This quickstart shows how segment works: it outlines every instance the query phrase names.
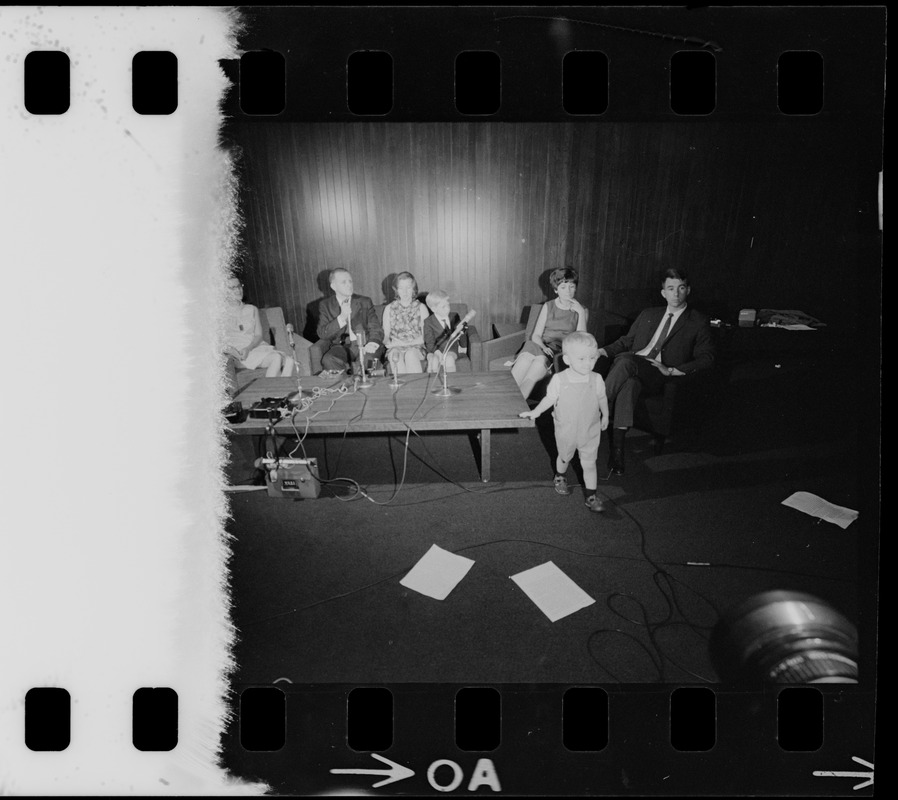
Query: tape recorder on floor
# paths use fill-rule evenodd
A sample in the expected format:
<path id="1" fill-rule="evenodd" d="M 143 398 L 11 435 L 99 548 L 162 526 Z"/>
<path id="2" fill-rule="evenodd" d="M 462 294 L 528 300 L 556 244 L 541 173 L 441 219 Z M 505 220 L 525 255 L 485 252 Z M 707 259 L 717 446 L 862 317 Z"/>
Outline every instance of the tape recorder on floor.
<path id="1" fill-rule="evenodd" d="M 319 496 L 321 486 L 316 458 L 295 459 L 291 458 L 262 458 L 259 463 L 264 471 L 268 495 L 272 497 L 302 499 L 314 499 Z"/>
<path id="2" fill-rule="evenodd" d="M 266 397 L 258 401 L 252 405 L 249 411 L 249 417 L 259 419 L 266 419 L 284 416 L 290 412 L 291 408 L 286 398 L 278 398 Z"/>

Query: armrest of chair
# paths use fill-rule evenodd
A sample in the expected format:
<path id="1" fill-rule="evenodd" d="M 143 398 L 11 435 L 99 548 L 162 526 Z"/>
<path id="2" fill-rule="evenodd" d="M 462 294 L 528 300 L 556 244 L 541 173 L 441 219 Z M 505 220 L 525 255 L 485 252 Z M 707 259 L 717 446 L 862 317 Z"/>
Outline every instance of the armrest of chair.
<path id="1" fill-rule="evenodd" d="M 311 343 L 308 351 L 310 363 L 310 375 L 316 375 L 322 371 L 322 358 L 328 343 L 322 340 L 320 340 L 314 343 Z"/>
<path id="2" fill-rule="evenodd" d="M 311 375 L 312 373 L 309 355 L 310 342 L 298 334 L 293 333 L 294 347 L 290 347 L 290 336 L 282 307 L 278 306 L 259 308 L 260 320 L 269 343 L 287 359 L 295 359 L 299 375 Z"/>
<path id="3" fill-rule="evenodd" d="M 481 363 L 483 368 L 488 368 L 489 363 L 495 359 L 503 357 L 511 358 L 516 354 L 526 340 L 526 331 L 522 330 L 498 338 L 482 342 L 480 347 L 481 353 Z"/>
<path id="4" fill-rule="evenodd" d="M 498 322 L 492 324 L 493 332 L 493 338 L 500 338 L 504 336 L 524 330 L 526 330 L 526 326 L 520 323 L 506 323 Z"/>
<path id="5" fill-rule="evenodd" d="M 476 372 L 483 370 L 483 356 L 482 349 L 483 343 L 479 332 L 475 326 L 469 325 L 467 331 L 467 335 L 468 357 L 471 363 L 471 369 Z"/>
<path id="6" fill-rule="evenodd" d="M 633 322 L 633 318 L 607 309 L 600 309 L 590 319 L 590 327 L 596 337 L 600 347 L 611 343 L 627 333 Z"/>
<path id="7" fill-rule="evenodd" d="M 292 354 L 298 371 L 297 374 L 301 376 L 305 375 L 310 376 L 314 374 L 312 366 L 311 352 L 313 345 L 310 341 L 299 335 L 294 334 L 294 346 Z"/>

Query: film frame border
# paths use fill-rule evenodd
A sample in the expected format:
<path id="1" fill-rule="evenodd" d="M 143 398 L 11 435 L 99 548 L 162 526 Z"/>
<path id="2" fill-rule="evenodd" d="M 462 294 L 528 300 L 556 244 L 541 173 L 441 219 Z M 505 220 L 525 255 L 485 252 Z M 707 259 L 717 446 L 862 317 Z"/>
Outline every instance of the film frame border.
<path id="1" fill-rule="evenodd" d="M 345 68 L 347 56 L 361 52 L 387 52 L 392 58 L 392 107 L 379 118 L 385 122 L 478 121 L 454 107 L 451 80 L 451 55 L 466 51 L 498 52 L 501 56 L 502 92 L 500 107 L 483 121 L 676 121 L 701 125 L 701 117 L 675 116 L 669 105 L 667 76 L 671 49 L 720 53 L 715 45 L 675 34 L 666 37 L 653 64 L 633 58 L 619 39 L 593 49 L 608 54 L 610 64 L 608 108 L 602 114 L 573 116 L 562 107 L 561 64 L 556 57 L 554 70 L 541 70 L 545 59 L 521 58 L 539 34 L 521 32 L 521 27 L 561 16 L 575 26 L 597 26 L 588 16 L 596 9 L 577 7 L 427 10 L 456 17 L 436 24 L 444 38 L 437 42 L 427 36 L 426 61 L 421 41 L 392 40 L 377 31 L 371 10 L 343 9 L 332 13 L 361 18 L 366 36 L 333 36 L 326 46 L 312 32 L 293 48 L 297 60 L 287 62 L 285 108 L 276 121 L 378 122 L 375 116 L 354 114 L 346 100 Z M 670 697 L 659 685 L 598 685 L 608 692 L 612 728 L 623 714 L 626 742 L 639 742 L 639 753 L 611 745 L 587 768 L 584 755 L 565 750 L 557 734 L 561 695 L 570 685 L 502 686 L 503 730 L 510 719 L 516 728 L 496 751 L 497 765 L 510 752 L 518 764 L 555 764 L 549 775 L 532 769 L 510 774 L 501 790 L 519 794 L 583 793 L 590 786 L 611 792 L 637 789 L 624 776 L 638 772 L 642 758 L 702 763 L 699 780 L 672 781 L 667 791 L 643 785 L 646 794 L 730 793 L 736 785 L 764 795 L 827 789 L 812 781 L 783 781 L 787 760 L 802 757 L 780 751 L 772 734 L 765 743 L 756 740 L 775 715 L 775 698 L 784 685 L 752 691 L 718 684 L 712 687 L 718 699 L 719 727 L 740 719 L 739 728 L 718 737 L 716 770 L 706 754 L 672 754 L 657 725 Z M 756 47 L 744 47 L 735 66 L 724 53 L 717 56 L 716 106 L 712 118 L 734 120 L 781 115 L 776 106 L 776 54 L 788 51 L 825 51 L 824 114 L 858 115 L 873 145 L 880 139 L 875 120 L 881 119 L 881 95 L 875 83 L 858 88 L 855 70 L 867 57 L 849 47 L 838 53 L 810 34 L 798 48 L 785 33 L 772 36 L 763 23 L 753 33 Z M 346 745 L 344 733 L 335 732 L 345 720 L 347 699 L 355 686 L 278 686 L 285 691 L 288 719 L 301 721 L 288 731 L 285 747 L 277 754 L 245 758 L 246 769 L 259 776 L 262 761 L 279 765 L 298 753 L 305 766 L 295 768 L 308 779 L 302 791 L 326 793 L 333 780 L 317 780 L 332 762 L 335 749 Z M 392 746 L 387 752 L 392 760 L 415 765 L 417 772 L 428 759 L 440 757 L 465 763 L 465 783 L 478 753 L 460 753 L 447 730 L 430 730 L 425 721 L 431 713 L 445 718 L 456 692 L 466 685 L 430 684 L 396 685 L 374 683 L 392 691 L 395 720 Z M 858 687 L 820 687 L 825 708 L 828 753 L 850 754 L 858 747 L 854 734 L 872 737 L 876 703 L 868 670 Z M 331 722 L 326 733 L 310 722 L 309 709 L 318 709 Z M 436 80 L 435 60 L 445 65 L 437 81 L 443 93 L 413 92 Z M 657 35 L 628 26 L 608 24 L 623 36 Z M 406 13 L 405 9 L 379 9 L 394 22 Z M 876 28 L 884 18 L 871 8 L 866 21 Z M 861 620 L 868 634 L 875 629 L 875 613 Z M 851 13 L 845 9 L 805 9 L 829 14 Z M 513 19 L 520 23 L 517 36 L 507 32 Z M 498 15 L 506 25 L 497 45 Z M 873 637 L 867 637 L 866 656 L 873 656 Z M 534 731 L 533 719 L 554 724 Z M 229 109 L 238 110 L 236 92 L 231 93 Z M 253 9 L 248 12 L 255 21 L 267 12 Z M 403 792 L 402 782 L 381 790 Z M 732 772 L 734 752 L 744 756 Z M 301 81 L 313 72 L 321 81 Z M 553 742 L 545 734 L 550 727 L 556 732 Z M 524 742 L 519 732 L 537 735 Z M 408 745 L 408 734 L 415 734 L 415 745 Z M 875 554 L 865 565 L 876 567 Z M 358 752 L 354 763 L 366 763 Z M 274 42 L 259 45 L 277 50 Z M 418 58 L 418 69 L 408 67 Z"/>

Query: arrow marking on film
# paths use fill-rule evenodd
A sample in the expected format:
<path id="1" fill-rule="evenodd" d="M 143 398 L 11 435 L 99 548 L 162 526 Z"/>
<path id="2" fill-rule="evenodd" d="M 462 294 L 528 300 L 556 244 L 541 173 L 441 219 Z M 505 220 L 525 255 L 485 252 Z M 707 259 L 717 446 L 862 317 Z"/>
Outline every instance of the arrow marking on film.
<path id="1" fill-rule="evenodd" d="M 812 775 L 820 777 L 842 777 L 863 778 L 867 779 L 853 787 L 854 791 L 874 784 L 874 765 L 858 757 L 852 756 L 853 761 L 869 768 L 870 772 L 850 771 L 814 771 Z"/>
<path id="2" fill-rule="evenodd" d="M 335 769 L 329 770 L 333 774 L 353 774 L 376 775 L 384 775 L 388 777 L 372 785 L 372 788 L 376 788 L 411 777 L 416 773 L 412 770 L 375 753 L 369 754 L 374 758 L 389 766 L 389 769 L 355 769 L 351 768 Z"/>

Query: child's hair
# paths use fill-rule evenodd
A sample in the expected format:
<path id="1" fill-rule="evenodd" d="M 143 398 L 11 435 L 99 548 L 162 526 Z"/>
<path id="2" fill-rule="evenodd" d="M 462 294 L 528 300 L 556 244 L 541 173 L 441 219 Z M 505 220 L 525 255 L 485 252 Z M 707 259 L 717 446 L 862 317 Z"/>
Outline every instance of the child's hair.
<path id="1" fill-rule="evenodd" d="M 564 268 L 557 268 L 552 271 L 549 276 L 549 281 L 552 288 L 555 289 L 563 282 L 572 282 L 577 285 L 579 279 L 579 273 L 573 268 L 569 266 Z"/>
<path id="2" fill-rule="evenodd" d="M 594 349 L 598 349 L 597 341 L 593 335 L 587 332 L 581 331 L 575 331 L 565 336 L 562 342 L 562 350 L 563 354 L 568 354 L 570 350 L 577 346 L 585 346 Z"/>
<path id="3" fill-rule="evenodd" d="M 427 306 L 433 311 L 435 306 L 449 299 L 449 295 L 445 290 L 436 289 L 428 293 L 425 300 Z"/>
<path id="4" fill-rule="evenodd" d="M 394 298 L 398 298 L 398 288 L 400 281 L 407 279 L 412 280 L 413 290 L 413 298 L 416 298 L 418 294 L 418 286 L 415 277 L 409 271 L 404 271 L 397 274 L 392 282 L 392 286 L 394 293 Z"/>

